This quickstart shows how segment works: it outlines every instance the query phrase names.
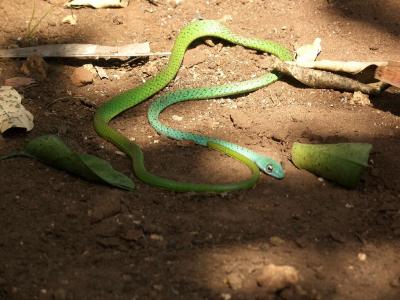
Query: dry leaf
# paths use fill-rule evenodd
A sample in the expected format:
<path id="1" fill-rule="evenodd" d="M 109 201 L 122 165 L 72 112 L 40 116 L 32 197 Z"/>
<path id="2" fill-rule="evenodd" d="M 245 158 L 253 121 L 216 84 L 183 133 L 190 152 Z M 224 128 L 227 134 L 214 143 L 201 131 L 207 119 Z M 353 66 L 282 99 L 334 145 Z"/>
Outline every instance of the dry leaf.
<path id="1" fill-rule="evenodd" d="M 25 157 L 35 158 L 44 163 L 55 168 L 67 171 L 88 180 L 104 183 L 126 190 L 134 190 L 134 184 L 130 178 L 112 168 L 112 166 L 107 162 L 95 156 L 87 154 L 79 154 L 70 149 L 57 135 L 44 135 L 35 138 L 28 143 L 22 151 L 19 151 L 0 157 L 0 160 L 7 159 L 20 156 Z"/>
<path id="2" fill-rule="evenodd" d="M 66 7 L 72 7 L 74 8 L 84 6 L 90 6 L 96 8 L 103 8 L 112 7 L 116 8 L 121 7 L 127 7 L 129 3 L 129 0 L 72 0 L 65 4 Z"/>
<path id="3" fill-rule="evenodd" d="M 289 64 L 296 65 L 301 67 L 317 69 L 335 72 L 343 72 L 352 74 L 356 74 L 361 72 L 371 66 L 384 66 L 389 63 L 383 61 L 377 62 L 369 62 L 347 61 L 325 60 L 321 60 L 319 61 L 313 61 L 291 62 L 286 62 Z"/>
<path id="4" fill-rule="evenodd" d="M 35 83 L 35 81 L 33 78 L 25 77 L 12 77 L 14 78 L 9 78 L 5 80 L 4 85 L 6 86 L 10 86 L 14 88 L 16 88 L 28 86 Z"/>
<path id="5" fill-rule="evenodd" d="M 390 84 L 397 87 L 400 87 L 400 62 L 393 61 L 389 61 L 387 65 L 383 66 L 378 66 L 374 77 L 382 81 Z"/>
<path id="6" fill-rule="evenodd" d="M 2 86 L 0 89 L 0 132 L 3 133 L 7 130 L 13 127 L 24 128 L 29 132 L 33 127 L 33 115 L 23 107 L 21 103 L 22 97 L 16 90 L 11 87 L 7 86 Z"/>

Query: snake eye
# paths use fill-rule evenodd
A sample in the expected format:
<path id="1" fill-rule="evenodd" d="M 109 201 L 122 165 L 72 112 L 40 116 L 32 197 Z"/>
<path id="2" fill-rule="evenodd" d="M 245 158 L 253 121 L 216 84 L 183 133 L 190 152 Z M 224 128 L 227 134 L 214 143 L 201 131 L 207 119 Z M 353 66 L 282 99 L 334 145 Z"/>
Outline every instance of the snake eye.
<path id="1" fill-rule="evenodd" d="M 271 173 L 273 170 L 273 166 L 270 164 L 268 164 L 266 169 L 268 173 Z"/>

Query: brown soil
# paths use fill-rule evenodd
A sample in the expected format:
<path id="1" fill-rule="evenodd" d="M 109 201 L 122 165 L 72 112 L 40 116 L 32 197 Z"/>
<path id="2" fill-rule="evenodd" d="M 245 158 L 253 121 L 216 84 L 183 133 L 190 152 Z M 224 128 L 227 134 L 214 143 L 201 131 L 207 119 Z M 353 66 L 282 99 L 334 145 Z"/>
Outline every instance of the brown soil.
<path id="1" fill-rule="evenodd" d="M 283 161 L 288 175 L 280 182 L 264 175 L 254 189 L 220 195 L 178 194 L 151 187 L 135 179 L 137 189 L 132 193 L 90 183 L 32 160 L 14 159 L 0 162 L 0 299 L 353 299 L 400 300 L 400 162 L 400 98 L 398 89 L 392 88 L 372 100 L 371 106 L 350 104 L 351 93 L 309 88 L 285 79 L 268 87 L 241 97 L 181 104 L 169 109 L 161 118 L 168 124 L 230 140 Z M 53 7 L 48 17 L 41 23 L 30 42 L 36 44 L 78 42 L 113 45 L 149 41 L 154 51 L 168 51 L 182 26 L 197 17 L 220 19 L 227 15 L 233 18 L 226 23 L 233 31 L 243 35 L 275 40 L 291 48 L 321 37 L 323 50 L 320 58 L 355 60 L 399 60 L 400 9 L 398 0 L 356 0 L 350 1 L 301 0 L 183 1 L 178 7 L 160 0 L 158 7 L 145 0 L 132 1 L 126 9 L 81 9 L 73 12 L 79 18 L 76 26 L 61 23 L 62 18 L 71 12 L 63 8 L 64 0 L 36 1 L 38 15 Z M 22 148 L 26 141 L 43 134 L 56 133 L 74 149 L 106 158 L 117 169 L 134 178 L 129 159 L 116 153 L 116 148 L 95 135 L 91 121 L 96 107 L 118 93 L 138 85 L 158 72 L 167 63 L 167 57 L 136 60 L 126 66 L 101 60 L 93 63 L 105 67 L 112 80 L 95 79 L 94 83 L 83 87 L 75 87 L 70 80 L 72 71 L 87 61 L 57 59 L 49 60 L 48 79 L 21 91 L 25 98 L 23 104 L 35 115 L 35 128 L 29 133 L 14 132 L 0 138 L 1 155 Z M 221 182 L 241 179 L 248 175 L 246 168 L 227 157 L 197 146 L 183 144 L 157 135 L 148 124 L 145 114 L 149 103 L 145 103 L 121 115 L 113 124 L 126 136 L 133 137 L 143 147 L 148 168 L 158 174 L 181 180 Z M 373 143 L 370 166 L 357 189 L 347 190 L 294 167 L 288 158 L 294 141 L 309 142 L 331 142 L 348 141 Z M 170 89 L 243 80 L 262 73 L 268 65 L 264 56 L 240 47 L 216 42 L 214 48 L 201 43 L 188 51 L 185 64 Z M 16 0 L 0 2 L 0 46 L 5 47 L 26 44 L 24 35 L 32 10 L 32 1 Z M 269 264 L 293 266 L 301 278 L 294 287 L 273 291 L 256 282 L 263 268 Z M 8 78 L 21 75 L 19 69 L 24 60 L 2 59 L 0 63 L 0 83 Z M 182 122 L 172 119 L 173 114 L 183 117 Z"/>

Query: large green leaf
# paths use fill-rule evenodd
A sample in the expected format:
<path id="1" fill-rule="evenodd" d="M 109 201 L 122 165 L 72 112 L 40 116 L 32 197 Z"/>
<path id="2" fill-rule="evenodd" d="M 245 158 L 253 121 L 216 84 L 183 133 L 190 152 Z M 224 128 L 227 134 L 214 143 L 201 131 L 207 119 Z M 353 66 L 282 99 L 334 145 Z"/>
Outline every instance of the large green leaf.
<path id="1" fill-rule="evenodd" d="M 364 168 L 368 166 L 368 160 L 372 145 L 367 143 L 350 143 L 328 144 L 303 144 L 295 142 L 293 145 L 291 153 L 292 160 L 296 167 L 307 170 L 317 175 L 333 181 L 346 187 L 350 188 L 354 188 L 357 184 Z"/>
<path id="2" fill-rule="evenodd" d="M 26 156 L 35 158 L 44 163 L 58 169 L 64 170 L 88 180 L 98 182 L 105 183 L 126 190 L 134 190 L 134 184 L 130 178 L 119 172 L 113 169 L 109 163 L 97 157 L 86 154 L 78 154 L 69 149 L 58 136 L 52 135 L 44 135 L 31 140 L 26 146 L 24 151 L 1 157 L 0 160 L 18 156 Z"/>

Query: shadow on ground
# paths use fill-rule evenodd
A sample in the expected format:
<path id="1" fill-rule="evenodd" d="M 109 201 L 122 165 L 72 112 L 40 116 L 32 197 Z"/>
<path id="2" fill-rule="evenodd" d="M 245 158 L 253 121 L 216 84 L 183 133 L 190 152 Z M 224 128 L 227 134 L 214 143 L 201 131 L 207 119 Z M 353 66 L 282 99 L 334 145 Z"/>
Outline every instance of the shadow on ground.
<path id="1" fill-rule="evenodd" d="M 1 182 L 0 221 L 0 247 L 2 262 L 0 269 L 0 296 L 6 299 L 220 299 L 222 292 L 241 299 L 282 299 L 284 295 L 269 294 L 255 282 L 261 268 L 271 263 L 292 265 L 301 272 L 301 285 L 306 293 L 305 299 L 313 299 L 313 290 L 325 299 L 344 298 L 342 290 L 355 294 L 361 286 L 382 299 L 398 299 L 398 290 L 387 285 L 400 273 L 396 256 L 400 238 L 396 231 L 398 219 L 400 186 L 398 155 L 399 151 L 399 133 L 389 136 L 359 136 L 358 139 L 374 144 L 373 167 L 369 168 L 357 190 L 347 190 L 297 169 L 285 158 L 287 177 L 280 182 L 264 175 L 254 189 L 224 194 L 174 193 L 150 187 L 136 180 L 137 191 L 127 192 L 87 182 L 34 161 L 23 159 L 8 160 L 0 163 Z M 53 102 L 72 88 L 63 66 L 55 63 L 49 83 L 25 91 L 28 106 L 36 116 L 36 127 L 32 133 L 0 139 L 2 154 L 22 146 L 26 140 L 41 134 L 54 133 L 59 135 L 75 149 L 109 159 L 117 169 L 133 177 L 129 159 L 115 153 L 116 148 L 97 137 L 91 123 L 95 106 L 118 92 L 117 87 L 101 97 L 94 93 L 102 87 L 97 85 L 85 96 L 94 106 L 83 105 L 72 96 L 65 101 Z M 160 144 L 143 143 L 147 165 L 150 170 L 179 180 L 216 181 L 236 180 L 247 175 L 245 168 L 218 154 L 193 145 L 178 146 L 174 141 L 162 140 Z M 375 100 L 374 105 L 381 110 L 399 115 L 398 94 L 385 94 Z M 146 127 L 145 104 L 117 119 Z M 242 286 L 234 289 L 226 279 L 231 274 L 238 274 Z M 347 278 L 349 282 L 345 287 L 335 285 L 335 278 Z M 284 141 L 286 146 L 300 138 L 293 134 Z M 358 261 L 357 253 L 367 253 L 367 262 Z M 137 136 L 146 140 L 148 132 L 138 129 Z M 269 139 L 268 146 L 284 147 L 279 142 Z M 357 16 L 367 22 L 369 17 Z"/>
<path id="2" fill-rule="evenodd" d="M 363 0 L 350 1 L 344 0 L 329 0 L 329 4 L 335 9 L 337 13 L 347 18 L 359 21 L 364 23 L 367 25 L 372 26 L 390 33 L 396 36 L 400 36 L 400 24 L 398 16 L 400 13 L 400 8 L 395 1 L 382 3 L 380 1 L 368 0 L 367 1 Z"/>

